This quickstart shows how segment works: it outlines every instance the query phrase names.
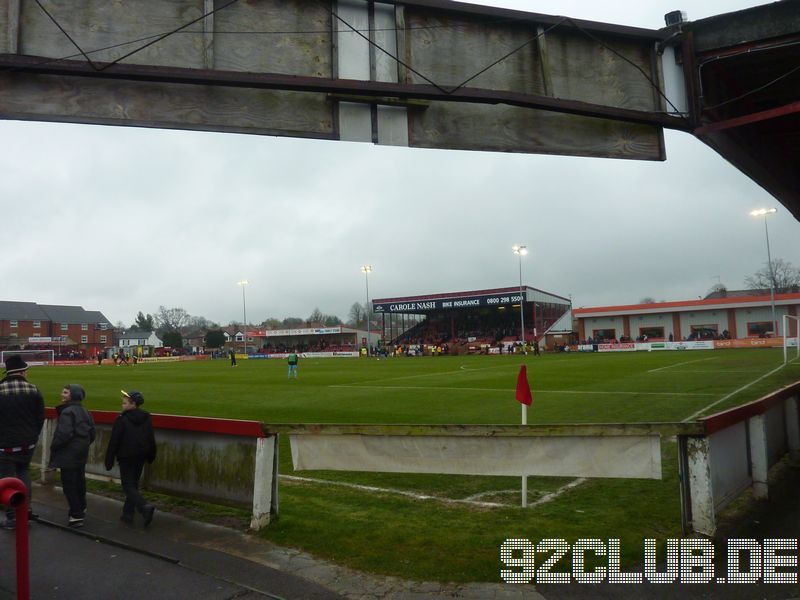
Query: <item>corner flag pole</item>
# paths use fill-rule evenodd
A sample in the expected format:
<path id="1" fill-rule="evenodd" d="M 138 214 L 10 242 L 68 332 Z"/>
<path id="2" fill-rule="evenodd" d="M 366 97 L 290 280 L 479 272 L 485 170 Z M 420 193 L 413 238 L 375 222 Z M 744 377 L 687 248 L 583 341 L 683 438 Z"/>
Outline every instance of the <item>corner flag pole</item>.
<path id="1" fill-rule="evenodd" d="M 532 395 L 527 377 L 526 366 L 523 364 L 520 368 L 517 381 L 516 392 L 516 400 L 520 402 L 522 406 L 521 421 L 521 425 L 527 425 L 527 407 L 532 404 Z M 527 506 L 527 475 L 522 475 L 521 505 L 523 508 Z"/>
<path id="2" fill-rule="evenodd" d="M 523 508 L 527 507 L 527 476 L 522 474 L 521 483 L 521 505 Z M 527 405 L 523 403 L 521 406 L 522 414 L 521 425 L 527 425 Z"/>

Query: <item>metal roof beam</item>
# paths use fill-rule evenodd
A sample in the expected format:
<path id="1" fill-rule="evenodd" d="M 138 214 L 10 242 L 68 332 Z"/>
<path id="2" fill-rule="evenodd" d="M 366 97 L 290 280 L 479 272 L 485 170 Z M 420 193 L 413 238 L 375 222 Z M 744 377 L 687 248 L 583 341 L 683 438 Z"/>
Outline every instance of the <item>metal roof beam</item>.
<path id="1" fill-rule="evenodd" d="M 139 65 L 96 63 L 9 54 L 0 55 L 0 69 L 7 72 L 30 73 L 41 75 L 68 76 L 118 80 L 260 89 L 267 89 L 336 94 L 353 94 L 363 100 L 363 95 L 373 95 L 377 98 L 394 97 L 411 100 L 432 100 L 479 104 L 501 104 L 667 128 L 691 132 L 690 122 L 683 118 L 655 112 L 621 108 L 574 100 L 568 100 L 535 94 L 467 87 L 452 91 L 426 84 L 411 84 L 287 75 L 272 73 L 260 73 Z"/>

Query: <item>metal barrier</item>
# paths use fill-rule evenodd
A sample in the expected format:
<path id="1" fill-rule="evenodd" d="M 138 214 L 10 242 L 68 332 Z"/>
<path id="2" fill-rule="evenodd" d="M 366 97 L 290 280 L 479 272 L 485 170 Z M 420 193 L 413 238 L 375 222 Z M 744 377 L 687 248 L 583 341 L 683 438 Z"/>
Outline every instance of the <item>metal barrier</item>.
<path id="1" fill-rule="evenodd" d="M 29 577 L 29 548 L 28 525 L 28 491 L 24 483 L 16 478 L 7 477 L 0 480 L 0 504 L 14 509 L 16 513 L 16 563 L 17 585 L 17 600 L 28 600 L 30 596 Z"/>

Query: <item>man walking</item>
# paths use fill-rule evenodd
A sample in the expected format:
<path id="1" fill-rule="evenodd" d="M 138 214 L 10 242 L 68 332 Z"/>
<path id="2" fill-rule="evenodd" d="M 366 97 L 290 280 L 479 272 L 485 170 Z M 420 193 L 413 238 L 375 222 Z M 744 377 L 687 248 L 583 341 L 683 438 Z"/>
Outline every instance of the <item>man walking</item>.
<path id="1" fill-rule="evenodd" d="M 5 376 L 0 382 L 0 478 L 13 477 L 20 479 L 27 486 L 29 503 L 31 496 L 30 462 L 44 422 L 44 401 L 40 390 L 26 379 L 28 366 L 19 355 L 11 355 L 5 362 Z M 16 528 L 15 510 L 8 508 L 6 514 L 6 519 L 1 528 L 12 530 Z"/>

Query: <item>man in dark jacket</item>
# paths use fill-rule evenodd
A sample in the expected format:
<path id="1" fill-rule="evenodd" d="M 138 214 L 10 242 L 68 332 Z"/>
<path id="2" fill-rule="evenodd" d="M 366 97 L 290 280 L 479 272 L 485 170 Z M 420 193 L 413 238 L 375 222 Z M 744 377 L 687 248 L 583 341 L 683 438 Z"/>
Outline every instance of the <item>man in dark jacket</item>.
<path id="1" fill-rule="evenodd" d="M 42 394 L 36 386 L 26 380 L 28 366 L 19 355 L 11 355 L 5 362 L 6 377 L 0 381 L 0 478 L 9 477 L 17 477 L 27 486 L 29 499 L 32 493 L 29 467 L 44 421 L 44 402 Z M 16 525 L 15 513 L 13 509 L 8 509 L 3 529 L 15 529 Z"/>
<path id="2" fill-rule="evenodd" d="M 143 395 L 139 391 L 122 392 L 122 411 L 114 423 L 105 459 L 105 466 L 107 470 L 113 469 L 115 458 L 118 463 L 121 483 L 126 496 L 121 519 L 124 523 L 132 524 L 136 509 L 142 514 L 145 528 L 152 522 L 155 507 L 145 501 L 139 491 L 139 482 L 145 462 L 152 463 L 156 456 L 155 439 L 150 414 L 140 408 L 144 401 Z"/>
<path id="3" fill-rule="evenodd" d="M 89 448 L 96 435 L 93 419 L 82 404 L 85 394 L 84 388 L 76 384 L 69 384 L 62 389 L 62 404 L 57 407 L 58 419 L 51 446 L 50 467 L 61 469 L 62 489 L 69 506 L 68 523 L 70 527 L 83 527 L 86 507 L 86 493 L 85 468 L 88 458 Z"/>

